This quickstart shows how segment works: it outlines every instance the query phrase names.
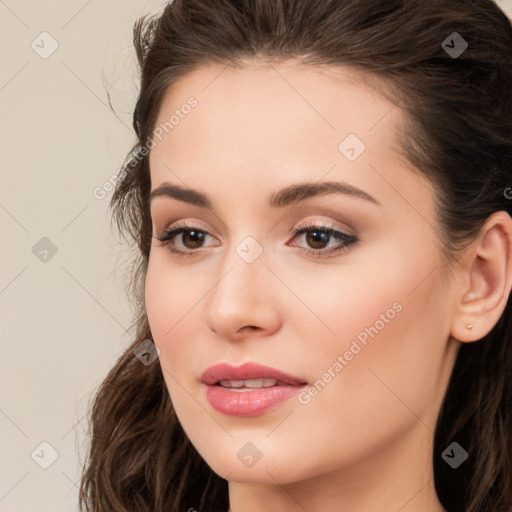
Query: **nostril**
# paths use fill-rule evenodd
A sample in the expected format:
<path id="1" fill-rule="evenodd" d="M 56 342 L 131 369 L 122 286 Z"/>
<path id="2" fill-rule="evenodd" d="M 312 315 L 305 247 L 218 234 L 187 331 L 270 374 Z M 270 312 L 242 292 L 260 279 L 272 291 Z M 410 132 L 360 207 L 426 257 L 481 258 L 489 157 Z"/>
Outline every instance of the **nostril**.
<path id="1" fill-rule="evenodd" d="M 258 330 L 260 328 L 256 326 L 248 325 L 250 326 L 246 326 L 238 330 L 240 331 L 244 331 L 246 329 L 254 330 Z"/>

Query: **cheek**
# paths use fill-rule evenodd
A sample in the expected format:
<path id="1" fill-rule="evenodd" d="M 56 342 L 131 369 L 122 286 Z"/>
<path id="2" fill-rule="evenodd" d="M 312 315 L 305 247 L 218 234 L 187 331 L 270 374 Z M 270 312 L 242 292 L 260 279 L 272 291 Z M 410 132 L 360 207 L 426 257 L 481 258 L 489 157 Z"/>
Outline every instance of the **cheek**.
<path id="1" fill-rule="evenodd" d="M 189 330 L 191 323 L 196 325 L 198 308 L 193 308 L 200 298 L 193 286 L 187 286 L 181 268 L 172 273 L 159 253 L 158 257 L 150 258 L 145 283 L 145 302 L 147 316 L 153 339 L 160 351 L 158 359 L 169 395 L 176 411 L 180 417 L 180 422 L 183 423 L 183 413 L 187 417 L 195 416 L 193 408 L 193 402 L 184 390 L 190 388 L 190 380 L 194 376 L 190 361 L 201 361 L 198 351 L 194 349 L 194 330 Z M 201 425 L 202 418 L 198 415 L 193 421 Z"/>
<path id="2" fill-rule="evenodd" d="M 169 367 L 170 362 L 180 359 L 186 355 L 190 343 L 172 343 L 172 340 L 176 340 L 183 336 L 183 327 L 189 324 L 189 317 L 194 315 L 193 304 L 198 302 L 197 291 L 193 286 L 185 286 L 182 270 L 178 269 L 174 272 L 170 271 L 160 253 L 150 257 L 145 283 L 145 303 L 148 320 L 154 340 L 161 352 L 160 361 L 164 367 Z"/>
<path id="3" fill-rule="evenodd" d="M 193 316 L 202 297 L 207 290 L 200 289 L 197 274 L 185 266 L 181 267 L 173 266 L 168 262 L 165 253 L 160 252 L 150 256 L 145 282 L 145 301 L 148 318 L 153 334 L 161 339 L 162 335 L 171 338 L 178 327 L 187 322 L 190 312 Z M 161 247 L 158 251 L 165 251 Z"/>
<path id="4" fill-rule="evenodd" d="M 199 271 L 191 265 L 172 266 L 164 253 L 158 252 L 150 257 L 145 282 L 145 303 L 147 316 L 154 342 L 160 350 L 160 362 L 171 396 L 181 389 L 180 384 L 186 387 L 196 384 L 200 370 L 211 364 L 211 360 L 207 360 L 205 350 L 204 301 L 215 282 L 208 270 Z"/>
<path id="5" fill-rule="evenodd" d="M 337 409 L 341 413 L 348 408 L 354 410 L 396 410 L 401 409 L 411 415 L 400 399 L 411 401 L 421 409 L 427 405 L 425 397 L 434 395 L 443 363 L 443 357 L 449 332 L 449 319 L 444 306 L 446 288 L 440 275 L 438 254 L 432 249 L 428 250 L 422 243 L 407 247 L 379 247 L 379 253 L 344 270 L 338 277 L 327 276 L 316 281 L 317 287 L 308 293 L 305 287 L 297 293 L 306 298 L 310 307 L 323 322 L 316 336 L 299 337 L 305 344 L 301 347 L 304 353 L 310 353 L 307 365 L 315 379 L 320 379 L 318 397 L 310 400 Z M 316 413 L 322 414 L 320 405 Z M 353 400 L 357 396 L 363 400 Z"/>
<path id="6" fill-rule="evenodd" d="M 172 328 L 173 324 L 174 313 L 176 309 L 177 303 L 176 295 L 170 279 L 167 273 L 163 272 L 163 269 L 157 258 L 153 257 L 153 253 L 151 253 L 145 280 L 145 305 L 149 323 L 154 340 L 157 344 L 161 343 L 163 333 Z"/>
<path id="7" fill-rule="evenodd" d="M 372 299 L 361 302 L 357 315 L 347 316 L 340 314 L 330 317 L 331 324 L 341 335 L 324 346 L 323 350 L 309 351 L 307 357 L 314 380 L 311 387 L 299 399 L 294 407 L 294 413 L 283 424 L 286 434 L 275 438 L 264 447 L 271 452 L 277 450 L 284 458 L 295 451 L 297 446 L 307 444 L 309 453 L 315 454 L 310 461 L 311 467 L 302 469 L 310 472 L 334 470 L 342 464 L 349 464 L 385 449 L 416 426 L 427 434 L 434 429 L 438 406 L 439 376 L 442 370 L 445 341 L 444 327 L 438 322 L 436 294 L 440 289 L 431 281 L 409 295 L 388 290 L 384 293 L 374 293 Z M 381 319 L 380 314 L 385 314 L 388 323 Z"/>
<path id="8" fill-rule="evenodd" d="M 314 365 L 315 382 L 313 396 L 304 396 L 304 402 L 309 400 L 310 414 L 319 418 L 336 418 L 340 421 L 333 431 L 339 428 L 352 439 L 366 439 L 369 443 L 405 429 L 420 418 L 429 428 L 434 429 L 437 394 L 449 330 L 447 315 L 442 313 L 444 289 L 440 276 L 434 258 L 409 267 L 400 265 L 398 261 L 388 267 L 383 263 L 379 272 L 361 273 L 357 277 L 345 279 L 345 292 L 337 302 L 337 307 L 325 311 L 324 319 L 336 333 L 326 339 L 322 349 L 318 351 Z"/>

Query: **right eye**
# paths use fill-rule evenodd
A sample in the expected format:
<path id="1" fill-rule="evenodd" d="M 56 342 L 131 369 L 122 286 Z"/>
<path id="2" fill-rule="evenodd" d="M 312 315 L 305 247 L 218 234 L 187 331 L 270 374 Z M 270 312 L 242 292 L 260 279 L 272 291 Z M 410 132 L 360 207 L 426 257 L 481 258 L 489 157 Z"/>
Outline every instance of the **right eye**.
<path id="1" fill-rule="evenodd" d="M 180 257 L 193 255 L 197 253 L 197 249 L 201 248 L 204 242 L 206 237 L 211 236 L 208 232 L 191 225 L 182 224 L 169 229 L 165 229 L 161 236 L 153 237 L 162 242 L 161 246 L 167 246 L 169 251 L 170 252 L 179 256 Z M 184 247 L 190 250 L 184 250 L 176 247 L 174 240 L 177 236 L 181 236 L 181 242 Z"/>

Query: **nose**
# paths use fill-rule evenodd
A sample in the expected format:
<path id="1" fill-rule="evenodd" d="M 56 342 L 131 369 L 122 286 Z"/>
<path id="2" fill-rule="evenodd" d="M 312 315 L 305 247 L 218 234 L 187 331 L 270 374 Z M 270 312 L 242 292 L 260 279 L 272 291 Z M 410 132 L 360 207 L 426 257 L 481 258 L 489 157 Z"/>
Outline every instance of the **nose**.
<path id="1" fill-rule="evenodd" d="M 251 263 L 244 261 L 233 248 L 223 262 L 222 269 L 212 289 L 205 298 L 205 321 L 208 327 L 219 336 L 232 341 L 240 340 L 246 337 L 262 337 L 267 336 L 278 330 L 281 323 L 281 317 L 278 305 L 277 281 L 272 273 L 266 266 L 266 260 L 262 255 Z"/>

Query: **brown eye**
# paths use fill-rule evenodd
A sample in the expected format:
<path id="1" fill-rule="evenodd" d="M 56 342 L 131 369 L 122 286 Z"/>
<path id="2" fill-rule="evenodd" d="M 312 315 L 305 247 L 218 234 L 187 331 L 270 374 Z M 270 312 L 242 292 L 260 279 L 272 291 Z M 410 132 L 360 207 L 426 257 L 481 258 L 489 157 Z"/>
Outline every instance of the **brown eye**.
<path id="1" fill-rule="evenodd" d="M 168 250 L 172 253 L 182 256 L 195 254 L 196 250 L 202 248 L 206 238 L 211 235 L 205 231 L 193 226 L 180 225 L 172 229 L 165 230 L 162 235 L 154 238 L 162 242 L 162 246 L 169 246 Z M 175 240 L 181 234 L 181 245 L 188 250 L 183 250 L 176 246 Z"/>
<path id="2" fill-rule="evenodd" d="M 301 248 L 306 254 L 318 257 L 325 255 L 334 255 L 346 251 L 350 246 L 358 241 L 356 237 L 335 229 L 329 226 L 312 224 L 297 227 L 294 233 L 294 239 L 304 234 L 306 243 L 310 248 Z M 339 242 L 332 248 L 327 250 L 323 250 L 329 243 L 333 239 Z"/>
<path id="3" fill-rule="evenodd" d="M 332 235 L 327 233 L 323 231 L 318 230 L 316 231 L 310 231 L 306 232 L 306 241 L 312 248 L 316 249 L 320 249 L 324 248 L 324 245 L 328 243 Z"/>
<path id="4" fill-rule="evenodd" d="M 200 248 L 202 243 L 204 242 L 205 234 L 204 232 L 196 230 L 179 230 L 174 236 L 182 234 L 182 241 L 186 248 L 191 249 L 195 249 Z"/>

